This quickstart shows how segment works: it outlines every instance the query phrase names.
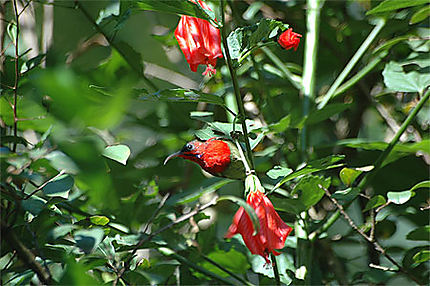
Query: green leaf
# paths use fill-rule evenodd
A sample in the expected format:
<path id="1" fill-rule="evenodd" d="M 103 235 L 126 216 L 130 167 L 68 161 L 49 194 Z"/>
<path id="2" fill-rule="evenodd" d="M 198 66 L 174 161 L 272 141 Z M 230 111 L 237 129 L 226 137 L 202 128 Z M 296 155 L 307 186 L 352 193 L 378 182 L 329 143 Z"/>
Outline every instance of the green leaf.
<path id="1" fill-rule="evenodd" d="M 48 238 L 51 240 L 55 240 L 59 238 L 64 236 L 69 233 L 73 230 L 77 228 L 78 227 L 72 224 L 65 224 L 63 225 L 57 226 L 51 230 L 48 234 Z"/>
<path id="2" fill-rule="evenodd" d="M 391 60 L 385 67 L 382 73 L 384 78 L 384 82 L 387 87 L 392 90 L 398 92 L 421 92 L 430 85 L 430 73 L 423 71 L 419 71 L 414 70 L 407 73 L 403 70 L 403 64 L 398 63 Z"/>
<path id="3" fill-rule="evenodd" d="M 367 203 L 363 211 L 364 212 L 368 211 L 382 205 L 386 203 L 386 201 L 384 197 L 380 195 L 378 195 L 373 197 L 367 202 Z"/>
<path id="4" fill-rule="evenodd" d="M 253 235 L 257 234 L 259 232 L 260 228 L 259 220 L 257 215 L 254 209 L 242 199 L 232 196 L 222 196 L 217 199 L 217 201 L 228 200 L 229 200 L 244 208 L 244 209 L 249 216 L 252 222 L 254 231 Z"/>
<path id="5" fill-rule="evenodd" d="M 288 25 L 276 20 L 270 19 L 262 19 L 261 21 L 255 24 L 250 26 L 242 27 L 238 28 L 231 32 L 227 38 L 227 41 L 231 58 L 237 61 L 239 61 L 235 63 L 241 63 L 245 57 L 249 55 L 250 51 L 259 46 L 270 41 L 274 41 L 279 33 L 287 29 L 288 29 Z"/>
<path id="6" fill-rule="evenodd" d="M 37 215 L 44 209 L 47 202 L 47 201 L 35 195 L 32 196 L 26 200 L 23 200 L 22 203 L 22 208 L 27 211 L 36 216 Z"/>
<path id="7" fill-rule="evenodd" d="M 423 181 L 419 183 L 418 183 L 415 185 L 410 189 L 409 190 L 409 191 L 413 191 L 420 188 L 430 188 L 430 181 Z"/>
<path id="8" fill-rule="evenodd" d="M 27 146 L 29 143 L 25 138 L 17 136 L 8 135 L 4 136 L 2 134 L 1 141 L 2 139 L 2 144 L 14 143 L 15 144 L 21 144 Z"/>
<path id="9" fill-rule="evenodd" d="M 216 135 L 210 127 L 206 127 L 206 128 L 198 130 L 194 132 L 195 136 L 201 140 L 203 140 L 204 141 L 216 136 Z"/>
<path id="10" fill-rule="evenodd" d="M 211 122 L 213 118 L 213 112 L 201 111 L 194 111 L 190 112 L 190 118 L 192 119 L 196 119 L 205 122 Z"/>
<path id="11" fill-rule="evenodd" d="M 45 156 L 45 158 L 49 160 L 52 167 L 59 171 L 63 170 L 67 173 L 75 175 L 79 172 L 79 168 L 71 158 L 62 152 L 60 151 L 53 151 Z"/>
<path id="12" fill-rule="evenodd" d="M 430 227 L 428 224 L 427 226 L 423 226 L 415 229 L 407 234 L 406 238 L 409 240 L 422 241 L 430 241 Z"/>
<path id="13" fill-rule="evenodd" d="M 276 166 L 274 167 L 265 174 L 272 179 L 276 180 L 277 179 L 280 177 L 285 177 L 291 173 L 293 172 L 293 170 L 285 167 L 280 166 Z"/>
<path id="14" fill-rule="evenodd" d="M 106 147 L 102 154 L 104 156 L 108 158 L 118 162 L 124 165 L 126 165 L 128 159 L 131 153 L 131 152 L 128 146 L 124 145 L 113 145 L 115 146 L 110 146 Z"/>
<path id="15" fill-rule="evenodd" d="M 170 89 L 166 90 L 162 90 L 155 93 L 143 95 L 138 99 L 143 100 L 156 101 L 179 102 L 205 102 L 218 105 L 223 106 L 225 105 L 224 100 L 220 97 L 216 95 L 204 93 L 196 90 L 188 89 Z"/>
<path id="16" fill-rule="evenodd" d="M 68 194 L 71 188 L 73 187 L 74 183 L 74 178 L 67 174 L 65 174 L 58 177 L 51 181 L 42 188 L 44 194 L 50 197 L 57 197 L 68 198 Z"/>
<path id="17" fill-rule="evenodd" d="M 95 224 L 96 225 L 104 226 L 109 223 L 110 219 L 104 216 L 94 215 L 96 216 L 91 216 L 90 219 L 91 223 Z"/>
<path id="18" fill-rule="evenodd" d="M 388 192 L 387 195 L 388 201 L 389 201 L 395 204 L 403 204 L 407 202 L 414 194 L 414 192 L 408 191 L 402 191 L 400 192 Z"/>
<path id="19" fill-rule="evenodd" d="M 348 188 L 344 190 L 339 190 L 332 194 L 332 197 L 337 200 L 341 201 L 342 203 L 346 203 L 351 201 L 357 197 L 360 192 L 360 189 L 356 187 L 352 188 Z"/>
<path id="20" fill-rule="evenodd" d="M 417 265 L 427 261 L 430 260 L 430 251 L 428 250 L 422 250 L 413 256 L 413 260 Z"/>
<path id="21" fill-rule="evenodd" d="M 103 239 L 104 235 L 104 233 L 103 229 L 99 228 L 92 228 L 88 230 L 79 230 L 74 233 L 74 238 L 76 242 L 76 246 L 77 246 L 81 249 L 87 254 L 91 253 L 99 244 Z"/>
<path id="22" fill-rule="evenodd" d="M 58 283 L 60 285 L 102 285 L 98 281 L 87 273 L 89 266 L 87 266 L 81 262 L 77 262 L 73 257 L 68 257 L 65 262 L 65 270 L 63 275 L 61 279 Z"/>
<path id="23" fill-rule="evenodd" d="M 165 13 L 169 13 L 185 15 L 191 16 L 207 20 L 215 20 L 215 16 L 212 11 L 206 10 L 190 1 L 183 1 L 161 0 L 140 0 L 135 3 L 135 7 L 140 10 L 145 10 L 156 11 Z"/>
<path id="24" fill-rule="evenodd" d="M 424 20 L 430 16 L 430 6 L 425 6 L 413 14 L 409 22 L 409 24 L 415 24 L 420 22 Z"/>
<path id="25" fill-rule="evenodd" d="M 325 191 L 318 186 L 320 185 L 327 189 L 331 183 L 331 178 L 325 178 L 322 176 L 317 176 L 309 175 L 300 179 L 299 183 L 294 187 L 292 195 L 299 193 L 299 201 L 305 206 L 306 210 L 312 206 L 319 202 L 324 195 Z"/>
<path id="26" fill-rule="evenodd" d="M 343 168 L 339 173 L 341 181 L 347 186 L 351 186 L 352 184 L 355 180 L 362 172 L 362 171 L 350 168 Z"/>
<path id="27" fill-rule="evenodd" d="M 404 8 L 416 6 L 426 4 L 428 3 L 428 0 L 385 0 L 377 6 L 371 10 L 366 13 L 366 15 L 370 15 L 378 13 L 387 12 L 396 10 Z"/>
<path id="28" fill-rule="evenodd" d="M 44 59 L 46 55 L 47 54 L 41 54 L 37 56 L 33 58 L 32 58 L 25 62 L 24 63 L 21 68 L 21 74 L 23 74 L 40 65 L 40 64 Z"/>
<path id="29" fill-rule="evenodd" d="M 291 180 L 297 177 L 308 174 L 323 170 L 325 170 L 341 166 L 344 164 L 334 164 L 341 160 L 346 156 L 342 155 L 332 155 L 321 159 L 309 162 L 309 163 L 300 169 L 288 175 L 284 178 L 278 183 L 277 182 L 276 186 L 273 188 L 276 189 L 286 182 Z"/>

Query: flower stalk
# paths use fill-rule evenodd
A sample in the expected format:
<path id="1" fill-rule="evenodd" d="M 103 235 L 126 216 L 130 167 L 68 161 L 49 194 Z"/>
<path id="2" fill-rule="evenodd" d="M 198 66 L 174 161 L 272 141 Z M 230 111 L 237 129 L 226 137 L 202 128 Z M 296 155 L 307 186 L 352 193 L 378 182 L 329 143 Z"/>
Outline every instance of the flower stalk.
<path id="1" fill-rule="evenodd" d="M 248 133 L 245 120 L 246 116 L 243 102 L 242 98 L 240 94 L 239 86 L 236 73 L 233 66 L 230 54 L 228 47 L 227 38 L 225 27 L 224 2 L 224 0 L 221 0 L 220 4 L 221 6 L 221 16 L 222 22 L 221 31 L 221 35 L 226 64 L 227 64 L 231 77 L 235 96 L 239 112 L 238 116 L 240 120 L 242 127 L 242 131 L 244 136 L 246 149 L 247 157 L 251 170 L 255 170 L 253 157 L 252 154 L 252 150 L 249 141 Z"/>

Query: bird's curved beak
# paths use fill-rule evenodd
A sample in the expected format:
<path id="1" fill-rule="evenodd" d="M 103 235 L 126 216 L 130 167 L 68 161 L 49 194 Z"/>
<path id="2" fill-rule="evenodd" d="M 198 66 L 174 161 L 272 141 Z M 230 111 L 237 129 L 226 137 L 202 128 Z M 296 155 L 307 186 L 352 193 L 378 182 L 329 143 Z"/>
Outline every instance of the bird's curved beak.
<path id="1" fill-rule="evenodd" d="M 165 159 L 163 164 L 166 165 L 169 160 L 175 157 L 179 157 L 177 156 L 181 155 L 181 151 L 177 151 L 179 152 L 176 152 L 170 155 Z"/>

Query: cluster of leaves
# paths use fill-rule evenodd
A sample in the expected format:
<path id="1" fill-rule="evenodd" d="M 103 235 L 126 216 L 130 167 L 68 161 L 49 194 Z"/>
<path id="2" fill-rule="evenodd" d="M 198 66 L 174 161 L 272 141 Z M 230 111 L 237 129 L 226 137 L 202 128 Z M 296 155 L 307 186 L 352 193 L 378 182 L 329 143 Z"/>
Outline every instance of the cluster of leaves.
<path id="1" fill-rule="evenodd" d="M 243 130 L 234 100 L 230 75 L 221 61 L 214 78 L 201 80 L 200 73 L 191 73 L 183 60 L 178 64 L 178 49 L 170 44 L 179 13 L 202 18 L 232 31 L 228 38 L 229 49 L 237 69 L 241 91 L 244 95 L 250 144 L 254 151 L 256 170 L 281 217 L 295 229 L 277 258 L 280 280 L 284 284 L 365 283 L 425 283 L 429 276 L 428 168 L 430 152 L 428 104 L 424 104 L 430 82 L 430 50 L 427 1 L 352 1 L 346 2 L 326 1 L 321 11 L 316 97 L 308 112 L 302 112 L 302 44 L 297 53 L 287 53 L 275 44 L 276 36 L 289 25 L 268 18 L 285 19 L 296 31 L 306 34 L 305 11 L 301 1 L 258 1 L 253 2 L 229 1 L 230 23 L 215 21 L 220 1 L 209 1 L 215 12 L 211 13 L 188 1 L 64 1 L 52 3 L 33 1 L 17 8 L 25 10 L 17 16 L 14 10 L 17 1 L 2 2 L 1 13 L 7 21 L 1 72 L 1 245 L 0 264 L 2 285 L 50 283 L 83 285 L 100 283 L 145 284 L 275 284 L 274 270 L 264 265 L 264 259 L 249 252 L 239 236 L 227 242 L 223 237 L 237 207 L 226 200 L 215 201 L 218 196 L 242 197 L 242 182 L 206 177 L 197 166 L 176 159 L 163 166 L 164 157 L 195 136 L 203 140 L 216 136 L 228 137 Z M 33 36 L 41 38 L 40 30 L 46 29 L 45 21 L 31 15 L 44 15 L 44 9 L 52 9 L 54 16 L 53 39 L 47 50 L 38 54 L 40 40 L 30 45 L 15 21 L 30 17 L 35 24 Z M 383 19 L 384 27 L 375 42 L 367 44 L 367 50 L 346 81 L 330 92 L 329 88 L 373 28 L 374 16 Z M 363 244 L 363 236 L 341 218 L 332 200 L 339 203 L 362 232 L 385 249 L 386 257 L 371 243 Z M 387 142 L 401 130 L 410 113 L 418 107 L 423 110 L 408 121 L 406 133 L 392 144 Z M 330 103 L 317 106 L 326 99 Z M 18 55 L 14 49 L 18 41 Z"/>

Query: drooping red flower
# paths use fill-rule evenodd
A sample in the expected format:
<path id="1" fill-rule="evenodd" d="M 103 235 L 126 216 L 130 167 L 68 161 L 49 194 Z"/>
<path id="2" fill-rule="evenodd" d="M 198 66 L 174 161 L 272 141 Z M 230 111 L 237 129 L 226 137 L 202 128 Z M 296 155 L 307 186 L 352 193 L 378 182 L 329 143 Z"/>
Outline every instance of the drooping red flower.
<path id="1" fill-rule="evenodd" d="M 182 16 L 175 31 L 175 36 L 184 55 L 192 71 L 196 73 L 199 64 L 206 65 L 207 67 L 203 75 L 209 74 L 210 75 L 216 73 L 215 67 L 217 58 L 222 58 L 220 31 L 212 25 L 206 20 L 189 16 Z M 197 0 L 204 9 L 211 10 L 207 4 L 201 0 Z"/>
<path id="2" fill-rule="evenodd" d="M 289 28 L 289 29 L 282 33 L 279 38 L 278 41 L 278 42 L 283 48 L 287 50 L 293 48 L 294 48 L 294 51 L 296 51 L 300 42 L 300 37 L 301 39 L 302 35 L 294 32 L 292 28 Z"/>
<path id="3" fill-rule="evenodd" d="M 225 237 L 230 238 L 236 234 L 240 233 L 246 245 L 252 254 L 257 254 L 262 256 L 266 261 L 266 263 L 270 263 L 269 254 L 279 255 L 280 253 L 275 250 L 278 249 L 283 249 L 286 239 L 292 230 L 280 217 L 274 208 L 271 202 L 264 193 L 258 191 L 250 192 L 247 198 L 247 202 L 255 211 L 259 220 L 260 228 L 257 234 L 253 236 L 254 229 L 251 219 L 242 206 L 240 207 L 233 219 L 233 223 L 229 228 Z"/>

